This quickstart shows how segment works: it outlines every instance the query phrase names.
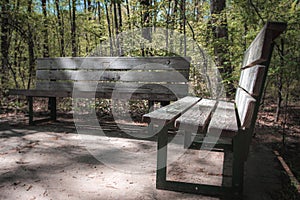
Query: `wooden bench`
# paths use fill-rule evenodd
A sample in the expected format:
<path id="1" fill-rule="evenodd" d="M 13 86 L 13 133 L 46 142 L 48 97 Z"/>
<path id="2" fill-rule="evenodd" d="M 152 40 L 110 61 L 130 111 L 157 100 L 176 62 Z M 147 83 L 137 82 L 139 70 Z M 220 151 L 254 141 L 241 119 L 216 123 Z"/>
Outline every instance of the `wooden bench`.
<path id="1" fill-rule="evenodd" d="M 140 100 L 138 99 L 148 100 L 151 107 L 155 101 L 160 102 L 165 105 L 169 102 L 188 95 L 188 86 L 190 63 L 190 58 L 174 57 L 88 57 L 86 58 L 41 58 L 37 60 L 36 81 L 35 89 L 26 90 L 22 89 L 16 89 L 10 90 L 10 95 L 22 95 L 27 96 L 28 100 L 29 114 L 29 124 L 33 124 L 33 97 L 45 97 L 49 98 L 51 119 L 56 121 L 56 97 L 90 97 L 111 99 L 114 93 L 114 98 Z"/>
<path id="2" fill-rule="evenodd" d="M 286 24 L 277 22 L 268 22 L 253 41 L 245 53 L 240 75 L 239 86 L 236 92 L 235 101 L 231 102 L 187 96 L 169 105 L 142 116 L 144 121 L 158 126 L 158 139 L 156 188 L 184 192 L 214 195 L 242 195 L 243 189 L 244 166 L 249 150 L 250 142 L 253 135 L 255 125 L 265 81 L 272 52 L 274 39 L 280 35 L 286 28 Z M 229 152 L 233 155 L 232 164 L 232 169 L 231 186 L 190 183 L 167 180 L 167 160 L 168 130 L 175 127 L 185 132 L 184 143 L 184 148 L 201 149 L 206 149 L 214 151 L 220 151 L 220 149 L 225 153 Z"/>

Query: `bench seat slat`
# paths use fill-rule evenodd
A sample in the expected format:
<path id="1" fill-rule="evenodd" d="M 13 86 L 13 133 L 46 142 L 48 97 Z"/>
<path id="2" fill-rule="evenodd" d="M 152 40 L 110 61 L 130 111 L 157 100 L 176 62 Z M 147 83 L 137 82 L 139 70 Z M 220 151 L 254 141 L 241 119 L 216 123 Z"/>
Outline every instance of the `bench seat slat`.
<path id="1" fill-rule="evenodd" d="M 203 132 L 208 124 L 210 117 L 211 114 L 214 109 L 217 102 L 216 100 L 205 99 L 201 99 L 198 103 L 193 106 L 186 112 L 175 121 L 175 127 L 179 128 L 179 127 L 184 129 L 187 130 L 194 130 L 193 126 L 194 127 L 197 127 L 199 131 Z"/>
<path id="2" fill-rule="evenodd" d="M 220 137 L 218 136 L 225 137 L 234 137 L 238 132 L 238 126 L 236 114 L 235 107 L 234 103 L 232 102 L 219 101 L 215 111 L 212 115 L 212 116 L 211 120 L 208 126 L 207 136 L 212 137 Z"/>
<path id="3" fill-rule="evenodd" d="M 153 122 L 160 125 L 167 124 L 174 121 L 182 114 L 185 112 L 199 101 L 200 101 L 200 98 L 196 97 L 187 96 L 179 100 L 159 109 L 147 114 L 143 115 L 143 121 L 148 123 Z"/>

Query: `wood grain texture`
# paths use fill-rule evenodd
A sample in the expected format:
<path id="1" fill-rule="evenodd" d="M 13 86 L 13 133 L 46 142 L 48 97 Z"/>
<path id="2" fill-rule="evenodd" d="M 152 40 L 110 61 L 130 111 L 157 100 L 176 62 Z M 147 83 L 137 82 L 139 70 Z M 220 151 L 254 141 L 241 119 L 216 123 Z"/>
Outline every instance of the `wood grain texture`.
<path id="1" fill-rule="evenodd" d="M 207 137 L 215 138 L 222 137 L 234 137 L 238 132 L 238 126 L 234 103 L 232 102 L 219 101 L 215 111 L 212 115 L 211 120 L 208 126 Z"/>
<path id="2" fill-rule="evenodd" d="M 243 61 L 242 68 L 246 68 L 255 65 L 260 64 L 266 62 L 269 58 L 271 53 L 272 43 L 275 38 L 285 30 L 287 25 L 286 23 L 274 22 L 267 22 L 266 24 L 253 41 L 246 51 L 244 55 L 244 59 Z"/>
<path id="3" fill-rule="evenodd" d="M 47 90 L 40 90 L 34 89 L 30 90 L 22 89 L 16 89 L 14 90 L 10 90 L 10 95 L 21 95 L 29 97 L 67 97 L 86 98 L 91 99 L 96 98 L 100 98 L 111 99 L 113 94 L 112 91 L 103 91 L 99 92 L 83 91 L 73 93 L 72 91 L 54 90 L 51 91 Z M 146 93 L 142 91 L 139 92 L 141 93 L 132 93 L 121 91 L 116 91 L 114 98 L 115 96 L 115 98 L 125 100 L 123 99 L 132 100 L 141 100 L 146 99 L 154 101 L 170 101 L 168 100 L 174 101 L 178 99 L 178 97 L 173 94 L 156 94 L 154 95 L 150 93 Z"/>
<path id="4" fill-rule="evenodd" d="M 161 124 L 159 125 L 167 124 L 170 122 L 174 122 L 175 120 L 176 119 L 184 113 L 191 107 L 197 103 L 200 99 L 201 98 L 188 96 L 177 101 L 172 103 L 169 105 L 156 110 L 150 113 L 143 115 L 143 121 L 147 122 L 148 123 L 152 122 L 156 124 Z"/>
<path id="5" fill-rule="evenodd" d="M 187 57 L 183 58 L 184 57 L 84 57 L 86 58 L 80 57 L 73 57 L 75 58 L 67 57 L 61 58 L 41 58 L 37 59 L 37 69 L 39 70 L 52 69 L 50 70 L 63 69 L 84 69 L 97 70 L 120 69 L 125 69 L 129 70 L 133 69 L 137 70 L 152 69 L 150 70 L 167 69 L 171 70 L 176 69 L 176 70 L 183 69 L 189 69 L 190 63 L 191 58 Z"/>
<path id="6" fill-rule="evenodd" d="M 193 106 L 186 112 L 178 118 L 175 122 L 175 127 L 179 128 L 179 127 L 185 130 L 194 130 L 193 126 L 194 127 L 197 127 L 198 130 L 202 132 L 206 129 L 206 125 L 207 126 L 210 119 L 211 114 L 214 109 L 217 102 L 216 100 L 205 99 L 201 99 L 198 103 Z"/>
<path id="7" fill-rule="evenodd" d="M 261 65 L 255 65 L 255 66 L 248 68 L 242 70 L 241 73 L 239 81 L 239 86 L 244 89 L 250 94 L 255 97 L 259 96 L 261 89 L 262 91 L 263 86 L 262 84 L 265 71 L 265 66 Z"/>
<path id="8" fill-rule="evenodd" d="M 189 71 L 131 71 L 133 70 L 125 71 L 108 71 L 102 70 L 93 71 L 81 70 L 37 70 L 36 74 L 37 80 L 55 80 L 90 81 L 113 81 L 136 82 L 188 82 L 189 78 Z"/>
<path id="9" fill-rule="evenodd" d="M 246 93 L 243 89 L 239 88 L 238 88 L 236 92 L 236 94 L 235 101 L 242 129 L 243 128 L 249 128 L 251 124 L 253 117 L 255 106 L 256 100 L 250 95 Z"/>
<path id="10" fill-rule="evenodd" d="M 82 91 L 95 91 L 99 92 L 104 91 L 111 91 L 109 92 L 118 91 L 126 91 L 137 92 L 142 90 L 150 94 L 172 94 L 179 97 L 187 96 L 188 88 L 188 84 L 168 84 L 164 83 L 160 84 L 136 83 L 130 83 L 120 82 L 116 83 L 112 82 L 108 83 L 109 82 L 100 82 L 96 81 L 92 82 L 78 81 L 79 82 L 57 81 L 52 81 L 54 82 L 49 81 L 43 82 L 45 81 L 40 81 L 36 83 L 36 90 L 42 90 L 55 91 L 59 90 L 72 92 L 73 90 Z"/>

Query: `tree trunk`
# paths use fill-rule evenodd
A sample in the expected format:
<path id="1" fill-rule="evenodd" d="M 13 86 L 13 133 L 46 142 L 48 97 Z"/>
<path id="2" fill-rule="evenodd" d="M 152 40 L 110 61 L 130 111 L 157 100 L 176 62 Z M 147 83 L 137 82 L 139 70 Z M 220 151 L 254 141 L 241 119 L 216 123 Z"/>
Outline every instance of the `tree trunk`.
<path id="1" fill-rule="evenodd" d="M 1 85 L 2 91 L 1 91 L 3 95 L 7 92 L 4 91 L 7 89 L 8 85 L 8 72 L 9 58 L 8 60 L 9 52 L 9 44 L 8 40 L 9 34 L 9 29 L 8 25 L 9 25 L 8 19 L 9 19 L 8 13 L 9 9 L 9 0 L 3 0 L 3 2 L 1 6 L 1 12 L 2 10 L 1 17 L 1 42 L 1 63 L 2 65 L 0 77 L 1 81 Z"/>
<path id="2" fill-rule="evenodd" d="M 230 97 L 233 92 L 234 89 L 233 84 L 230 78 L 232 74 L 233 70 L 233 69 L 230 63 L 229 64 L 229 59 L 226 55 L 228 47 L 228 32 L 227 21 L 226 16 L 222 15 L 226 7 L 226 0 L 212 0 L 210 9 L 212 17 L 211 24 L 214 42 L 214 52 L 216 64 L 219 69 L 221 75 L 223 80 L 226 80 L 227 85 L 225 85 L 226 93 L 226 97 Z"/>
<path id="3" fill-rule="evenodd" d="M 284 62 L 283 58 L 284 54 L 284 42 L 285 41 L 281 40 L 281 48 L 279 49 L 280 57 L 280 65 L 279 74 L 277 76 L 277 105 L 275 118 L 275 122 L 278 122 L 281 112 L 281 106 L 283 98 L 282 99 L 283 79 L 283 71 L 282 66 L 284 66 Z"/>
<path id="4" fill-rule="evenodd" d="M 117 4 L 118 9 L 118 13 L 119 25 L 119 32 L 122 32 L 122 28 L 123 24 L 122 19 L 122 12 L 120 0 L 119 0 Z"/>
<path id="5" fill-rule="evenodd" d="M 47 15 L 46 0 L 42 0 L 42 7 L 44 19 L 44 26 L 43 33 L 44 37 L 43 52 L 43 57 L 49 57 L 49 48 L 48 31 L 48 24 Z"/>
<path id="6" fill-rule="evenodd" d="M 151 41 L 150 28 L 149 29 L 150 17 L 150 0 L 141 0 L 140 3 L 142 6 L 142 20 L 141 24 L 143 29 L 142 30 L 142 37 L 147 40 L 150 41 Z M 142 56 L 145 56 L 150 53 L 146 50 L 144 46 L 141 47 L 142 52 Z"/>
<path id="7" fill-rule="evenodd" d="M 30 89 L 31 85 L 31 84 L 35 62 L 34 53 L 34 44 L 32 31 L 30 19 L 32 12 L 32 0 L 28 0 L 28 17 L 29 15 L 28 23 L 28 35 L 27 42 L 28 46 L 29 60 L 29 77 L 27 87 L 27 89 Z"/>
<path id="8" fill-rule="evenodd" d="M 183 55 L 186 56 L 186 21 L 185 10 L 186 12 L 185 8 L 186 4 L 185 6 L 185 0 L 181 0 L 181 5 L 180 3 L 181 11 L 181 26 L 184 36 L 183 41 L 181 41 L 181 43 L 183 42 Z"/>
<path id="9" fill-rule="evenodd" d="M 55 0 L 56 9 L 57 13 L 57 17 L 59 29 L 60 41 L 60 55 L 61 57 L 65 57 L 65 48 L 64 33 L 63 20 L 61 16 L 59 2 L 59 0 Z"/>
<path id="10" fill-rule="evenodd" d="M 131 29 L 131 24 L 130 15 L 129 2 L 128 0 L 125 0 L 126 4 L 127 18 L 129 29 Z"/>
<path id="11" fill-rule="evenodd" d="M 109 13 L 108 6 L 108 2 L 109 1 L 105 0 L 105 9 L 107 22 L 108 28 L 109 37 L 110 45 L 110 56 L 113 56 L 113 47 L 112 36 L 111 25 Z"/>
<path id="12" fill-rule="evenodd" d="M 113 0 L 113 8 L 114 16 L 115 34 L 116 42 L 115 40 L 116 44 L 117 52 L 118 56 L 120 56 L 120 48 L 118 35 L 119 33 L 119 25 L 118 20 L 117 5 L 116 0 Z"/>
<path id="13" fill-rule="evenodd" d="M 76 33 L 76 0 L 72 0 L 72 10 L 71 27 L 71 35 L 72 51 L 72 57 L 77 57 L 77 50 Z"/>
<path id="14" fill-rule="evenodd" d="M 117 7 L 118 7 L 118 11 L 119 27 L 119 33 L 122 32 L 122 28 L 123 24 L 122 19 L 122 13 L 120 0 L 118 0 Z M 121 55 L 122 57 L 123 53 L 122 45 L 118 45 L 119 47 L 118 46 L 119 50 L 119 55 Z M 118 41 L 117 42 L 121 44 L 122 44 L 121 38 L 118 37 Z"/>

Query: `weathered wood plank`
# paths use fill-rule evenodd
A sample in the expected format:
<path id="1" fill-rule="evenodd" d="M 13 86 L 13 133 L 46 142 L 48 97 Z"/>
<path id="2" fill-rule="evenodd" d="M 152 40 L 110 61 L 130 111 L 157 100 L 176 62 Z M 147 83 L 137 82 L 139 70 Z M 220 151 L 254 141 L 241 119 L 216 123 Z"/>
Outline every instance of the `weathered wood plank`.
<path id="1" fill-rule="evenodd" d="M 172 122 L 182 114 L 188 110 L 188 109 L 199 101 L 200 101 L 200 98 L 196 97 L 187 96 L 167 106 L 161 108 L 150 113 L 143 115 L 143 121 L 144 121 L 148 123 L 153 122 L 153 123 L 162 125 L 165 124 Z"/>
<path id="2" fill-rule="evenodd" d="M 271 46 L 272 42 L 278 35 L 284 31 L 286 27 L 286 23 L 270 22 L 268 22 L 255 38 L 249 47 L 246 51 L 244 57 L 242 68 L 246 68 L 255 65 L 260 64 L 268 60 L 270 56 L 271 52 Z"/>
<path id="3" fill-rule="evenodd" d="M 183 129 L 188 131 L 196 129 L 193 127 L 197 127 L 197 129 L 201 129 L 198 131 L 204 131 L 210 119 L 212 111 L 213 111 L 217 102 L 216 100 L 205 99 L 201 99 L 198 103 L 193 106 L 186 112 L 178 118 L 175 122 L 175 127 Z"/>
<path id="4" fill-rule="evenodd" d="M 238 88 L 236 92 L 236 94 L 235 101 L 238 112 L 239 118 L 241 125 L 242 128 L 249 128 L 251 124 L 253 117 L 255 106 L 256 100 L 250 95 L 246 93 L 243 89 L 239 88 Z"/>
<path id="5" fill-rule="evenodd" d="M 133 70 L 127 71 L 111 71 L 99 70 L 95 71 L 77 70 L 37 70 L 36 74 L 37 80 L 67 80 L 90 81 L 113 81 L 136 82 L 188 82 L 189 78 L 189 71 L 184 71 L 179 72 L 177 71 L 131 71 Z"/>
<path id="6" fill-rule="evenodd" d="M 104 91 L 104 90 L 100 92 L 82 91 L 74 93 L 72 91 L 52 90 L 54 91 L 44 90 L 39 90 L 35 89 L 31 90 L 26 90 L 19 89 L 17 90 L 11 90 L 9 91 L 10 95 L 21 95 L 31 97 L 67 97 L 86 98 L 90 98 L 88 99 L 96 98 L 100 98 L 111 99 L 112 97 L 112 91 Z M 173 94 L 162 94 L 140 93 L 126 93 L 126 91 L 122 91 L 120 92 L 116 91 L 116 93 L 114 97 L 119 99 L 138 100 L 143 100 L 145 99 L 155 101 L 174 101 L 178 99 L 178 97 Z"/>
<path id="7" fill-rule="evenodd" d="M 190 63 L 191 58 L 187 57 L 183 58 L 184 57 L 87 57 L 83 58 L 79 57 L 72 58 L 68 57 L 62 58 L 39 58 L 37 61 L 37 69 L 41 70 L 42 69 L 93 69 L 97 70 L 116 69 L 132 69 L 141 70 L 148 69 L 155 70 L 164 69 L 164 70 L 168 69 L 172 70 L 174 69 L 178 70 L 183 69 L 189 69 Z"/>
<path id="8" fill-rule="evenodd" d="M 214 138 L 216 139 L 220 137 L 231 137 L 235 136 L 238 132 L 238 126 L 234 103 L 231 102 L 219 101 L 216 109 L 212 116 L 211 120 L 208 126 L 208 129 L 206 137 Z"/>
<path id="9" fill-rule="evenodd" d="M 252 67 L 244 69 L 241 72 L 239 83 L 240 87 L 241 87 L 246 90 L 250 94 L 257 97 L 259 95 L 262 88 L 262 83 L 265 71 L 265 66 L 261 65 L 257 65 Z"/>
<path id="10" fill-rule="evenodd" d="M 188 94 L 188 84 L 155 84 L 137 83 L 117 82 L 119 83 L 97 82 L 75 82 L 55 81 L 51 82 L 51 81 L 40 81 L 36 83 L 36 90 L 44 90 L 53 91 L 60 90 L 69 91 L 73 91 L 75 85 L 76 90 L 85 91 L 99 91 L 97 92 L 105 91 L 122 90 L 129 90 L 133 91 L 138 90 L 145 90 L 151 94 L 172 94 L 176 95 L 180 98 Z"/>

